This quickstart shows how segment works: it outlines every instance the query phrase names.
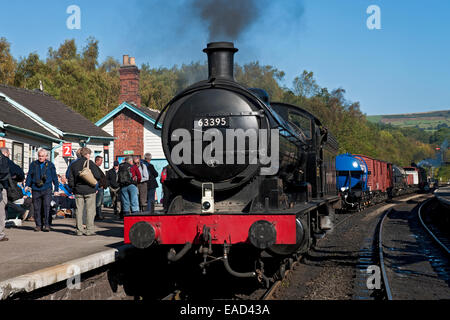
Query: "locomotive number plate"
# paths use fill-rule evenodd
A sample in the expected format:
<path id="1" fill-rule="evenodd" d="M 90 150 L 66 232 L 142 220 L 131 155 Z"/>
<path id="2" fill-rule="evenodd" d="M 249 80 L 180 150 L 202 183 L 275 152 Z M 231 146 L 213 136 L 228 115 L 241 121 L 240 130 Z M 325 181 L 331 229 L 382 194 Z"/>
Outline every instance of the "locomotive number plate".
<path id="1" fill-rule="evenodd" d="M 195 120 L 195 124 L 193 124 L 197 127 L 204 128 L 228 128 L 230 123 L 230 121 L 229 117 L 202 117 L 204 118 L 197 119 Z"/>

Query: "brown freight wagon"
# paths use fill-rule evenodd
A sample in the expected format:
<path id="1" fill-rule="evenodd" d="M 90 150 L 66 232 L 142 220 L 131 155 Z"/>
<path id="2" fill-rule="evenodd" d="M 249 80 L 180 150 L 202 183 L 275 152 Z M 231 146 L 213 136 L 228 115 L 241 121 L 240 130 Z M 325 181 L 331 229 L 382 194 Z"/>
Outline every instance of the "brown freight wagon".
<path id="1" fill-rule="evenodd" d="M 368 169 L 368 184 L 369 191 L 373 193 L 373 198 L 382 201 L 388 197 L 388 193 L 391 192 L 393 185 L 393 172 L 392 163 L 390 163 L 376 159 L 363 155 L 357 155 L 362 158 L 363 158 L 367 165 Z"/>

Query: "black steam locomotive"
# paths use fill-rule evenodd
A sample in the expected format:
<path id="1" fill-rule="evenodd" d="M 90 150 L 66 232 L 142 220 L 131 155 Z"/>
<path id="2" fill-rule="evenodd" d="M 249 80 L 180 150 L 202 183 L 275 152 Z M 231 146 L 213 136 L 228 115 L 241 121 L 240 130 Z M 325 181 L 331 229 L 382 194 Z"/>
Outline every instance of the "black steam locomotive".
<path id="1" fill-rule="evenodd" d="M 235 82 L 233 74 L 234 54 L 238 51 L 231 42 L 210 43 L 204 51 L 208 55 L 209 79 L 192 85 L 172 99 L 161 114 L 164 118 L 162 133 L 163 148 L 170 165 L 168 177 L 164 184 L 169 193 L 164 212 L 152 214 L 125 217 L 125 242 L 143 249 L 153 246 L 167 246 L 169 261 L 177 261 L 194 248 L 203 260 L 199 266 L 205 270 L 211 262 L 221 261 L 228 272 L 237 277 L 254 277 L 267 283 L 271 275 L 264 270 L 264 259 L 277 259 L 286 260 L 308 250 L 314 238 L 322 236 L 332 228 L 335 209 L 340 208 L 340 200 L 337 194 L 335 160 L 338 150 L 337 141 L 314 115 L 294 105 L 271 102 L 266 92 L 261 89 L 249 89 Z M 234 246 L 243 247 L 251 258 L 248 272 L 237 272 L 230 265 L 228 258 Z"/>

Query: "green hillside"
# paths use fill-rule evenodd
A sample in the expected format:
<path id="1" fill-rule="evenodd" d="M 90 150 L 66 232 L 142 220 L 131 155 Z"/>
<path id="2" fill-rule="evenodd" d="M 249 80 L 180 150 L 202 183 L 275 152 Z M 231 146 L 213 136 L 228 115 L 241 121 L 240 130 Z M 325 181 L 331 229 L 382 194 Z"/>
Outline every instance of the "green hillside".
<path id="1" fill-rule="evenodd" d="M 415 127 L 426 131 L 433 132 L 441 128 L 446 127 L 450 127 L 450 110 L 444 110 L 442 111 L 437 111 L 421 113 L 404 114 L 388 115 L 383 115 L 367 116 L 368 120 L 373 123 L 390 124 L 394 126 L 405 127 L 403 128 L 411 127 Z"/>

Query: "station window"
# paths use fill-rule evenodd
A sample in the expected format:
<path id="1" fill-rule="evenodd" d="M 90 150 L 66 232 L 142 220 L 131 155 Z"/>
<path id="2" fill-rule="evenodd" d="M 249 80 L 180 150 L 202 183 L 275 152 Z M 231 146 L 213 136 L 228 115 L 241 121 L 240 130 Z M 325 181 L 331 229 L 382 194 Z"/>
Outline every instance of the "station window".
<path id="1" fill-rule="evenodd" d="M 15 142 L 13 142 L 12 147 L 12 159 L 15 164 L 22 168 L 23 168 L 24 164 L 24 144 Z"/>

